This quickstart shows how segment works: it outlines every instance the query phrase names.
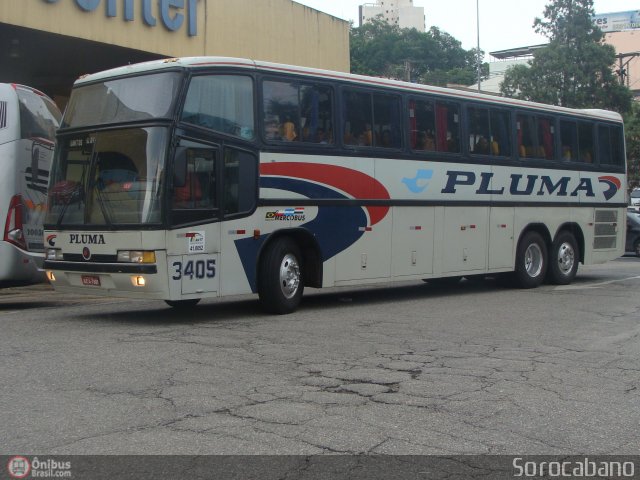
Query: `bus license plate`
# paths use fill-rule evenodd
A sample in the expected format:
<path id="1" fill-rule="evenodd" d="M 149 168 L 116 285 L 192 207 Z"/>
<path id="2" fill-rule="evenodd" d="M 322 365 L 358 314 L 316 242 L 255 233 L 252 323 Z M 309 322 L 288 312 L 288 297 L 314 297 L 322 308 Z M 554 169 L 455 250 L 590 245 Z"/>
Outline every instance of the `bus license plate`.
<path id="1" fill-rule="evenodd" d="M 101 285 L 100 280 L 101 279 L 97 276 L 82 275 L 81 278 L 82 284 L 86 286 L 99 286 Z"/>

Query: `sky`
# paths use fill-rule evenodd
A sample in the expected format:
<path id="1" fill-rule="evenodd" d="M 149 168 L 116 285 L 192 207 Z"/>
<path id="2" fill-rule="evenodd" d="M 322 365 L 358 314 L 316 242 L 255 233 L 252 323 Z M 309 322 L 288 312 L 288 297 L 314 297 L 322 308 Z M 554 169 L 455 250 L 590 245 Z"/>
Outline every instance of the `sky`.
<path id="1" fill-rule="evenodd" d="M 535 33 L 532 27 L 535 17 L 542 18 L 545 7 L 551 0 L 414 0 L 414 7 L 424 7 L 427 27 L 436 26 L 462 42 L 462 47 L 468 50 L 477 46 L 477 31 L 476 6 L 478 1 L 480 15 L 480 48 L 488 53 L 494 51 L 546 43 L 546 38 Z M 374 0 L 295 0 L 295 1 L 345 20 L 353 20 L 358 27 L 358 6 L 364 3 L 375 3 Z M 597 14 L 619 12 L 640 9 L 640 0 L 594 0 L 594 9 Z"/>

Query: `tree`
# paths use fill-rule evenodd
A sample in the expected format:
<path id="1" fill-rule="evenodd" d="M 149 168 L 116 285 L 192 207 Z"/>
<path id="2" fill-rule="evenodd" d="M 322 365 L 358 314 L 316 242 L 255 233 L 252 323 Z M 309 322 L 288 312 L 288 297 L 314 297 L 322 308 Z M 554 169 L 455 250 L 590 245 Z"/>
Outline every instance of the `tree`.
<path id="1" fill-rule="evenodd" d="M 352 73 L 408 80 L 436 85 L 445 85 L 449 83 L 460 83 L 468 85 L 476 81 L 476 65 L 477 53 L 475 49 L 467 51 L 462 48 L 461 42 L 445 32 L 433 26 L 426 34 L 415 29 L 401 29 L 395 25 L 390 25 L 380 18 L 376 18 L 360 27 L 352 28 L 350 36 L 351 52 L 351 69 Z M 488 77 L 488 64 L 483 65 L 484 78 Z"/>
<path id="2" fill-rule="evenodd" d="M 603 43 L 604 34 L 593 22 L 593 0 L 554 0 L 544 8 L 544 19 L 536 18 L 533 25 L 536 32 L 545 35 L 549 40 L 548 45 L 535 51 L 527 66 L 519 65 L 507 70 L 501 89 L 502 95 L 550 104 L 576 108 L 602 108 L 625 112 L 631 108 L 631 92 L 624 86 L 620 84 L 614 74 L 615 50 L 612 46 Z"/>
<path id="3" fill-rule="evenodd" d="M 630 187 L 636 187 L 640 186 L 640 103 L 634 101 L 631 109 L 625 117 L 625 126 L 626 148 L 628 163 L 628 178 Z"/>

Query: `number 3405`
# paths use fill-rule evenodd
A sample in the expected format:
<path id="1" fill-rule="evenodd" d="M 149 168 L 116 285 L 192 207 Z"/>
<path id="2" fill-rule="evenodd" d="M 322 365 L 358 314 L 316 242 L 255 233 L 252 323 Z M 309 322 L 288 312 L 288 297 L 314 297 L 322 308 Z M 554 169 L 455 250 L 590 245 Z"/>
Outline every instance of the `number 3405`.
<path id="1" fill-rule="evenodd" d="M 211 259 L 207 260 L 197 260 L 195 261 L 191 260 L 184 263 L 179 261 L 172 262 L 173 271 L 174 273 L 172 277 L 173 280 L 179 280 L 186 278 L 191 280 L 195 279 L 214 278 L 216 273 L 216 264 L 215 259 Z"/>

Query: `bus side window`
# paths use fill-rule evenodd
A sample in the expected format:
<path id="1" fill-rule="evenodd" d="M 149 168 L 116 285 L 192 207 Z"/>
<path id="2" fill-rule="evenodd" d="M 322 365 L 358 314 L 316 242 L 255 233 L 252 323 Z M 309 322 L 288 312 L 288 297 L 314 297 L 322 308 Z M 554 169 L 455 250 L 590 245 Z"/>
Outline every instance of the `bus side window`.
<path id="1" fill-rule="evenodd" d="M 443 102 L 437 101 L 436 106 L 436 150 L 440 152 L 460 153 L 460 122 L 459 105 L 448 102 Z"/>
<path id="2" fill-rule="evenodd" d="M 343 110 L 344 119 L 343 141 L 345 145 L 373 146 L 373 137 L 372 126 L 373 122 L 372 107 L 372 99 L 369 93 L 345 90 L 343 98 L 344 107 Z"/>
<path id="3" fill-rule="evenodd" d="M 553 118 L 545 117 L 538 117 L 537 120 L 538 142 L 537 153 L 537 157 L 549 160 L 553 160 L 555 157 L 555 123 Z"/>
<path id="4" fill-rule="evenodd" d="M 279 81 L 266 80 L 262 83 L 263 99 L 263 112 L 264 136 L 267 141 L 284 142 L 300 142 L 322 144 L 332 143 L 333 118 L 332 105 L 332 90 L 328 87 Z"/>
<path id="5" fill-rule="evenodd" d="M 255 208 L 257 195 L 257 180 L 258 170 L 256 157 L 250 153 L 232 148 L 226 148 L 224 154 L 223 193 L 223 205 L 224 215 L 228 217 L 237 214 L 250 212 Z"/>
<path id="6" fill-rule="evenodd" d="M 511 140 L 510 131 L 511 129 L 510 116 L 509 112 L 500 110 L 490 109 L 490 116 L 491 138 L 491 154 L 496 156 L 511 157 Z"/>
<path id="7" fill-rule="evenodd" d="M 215 168 L 215 150 L 206 148 L 179 148 L 174 163 L 173 188 L 173 201 L 172 205 L 174 210 L 199 209 L 213 210 L 217 207 Z M 210 217 L 199 215 L 205 219 Z"/>
<path id="8" fill-rule="evenodd" d="M 487 155 L 491 154 L 491 149 L 490 138 L 491 136 L 489 118 L 489 111 L 485 108 L 480 108 L 470 107 L 468 110 L 468 122 L 469 144 L 469 153 L 477 155 Z"/>
<path id="9" fill-rule="evenodd" d="M 590 122 L 579 122 L 578 125 L 579 157 L 579 161 L 585 163 L 593 164 L 594 130 L 594 125 Z"/>
<path id="10" fill-rule="evenodd" d="M 535 135 L 535 120 L 533 116 L 529 115 L 521 115 L 523 114 L 517 116 L 517 131 L 518 153 L 520 158 L 533 158 L 537 157 Z"/>
<path id="11" fill-rule="evenodd" d="M 577 149 L 578 151 L 577 142 L 577 126 L 575 122 L 562 120 L 560 122 L 560 138 L 562 161 L 577 161 Z"/>
<path id="12" fill-rule="evenodd" d="M 410 128 L 409 132 L 410 138 L 409 140 L 411 149 L 415 151 L 436 151 L 435 138 L 435 111 L 433 101 L 417 100 L 411 100 L 409 103 L 409 122 Z"/>
<path id="13" fill-rule="evenodd" d="M 400 107 L 400 98 L 395 96 L 375 94 L 373 97 L 374 127 L 375 136 L 374 141 L 374 146 L 381 148 L 401 148 Z"/>

